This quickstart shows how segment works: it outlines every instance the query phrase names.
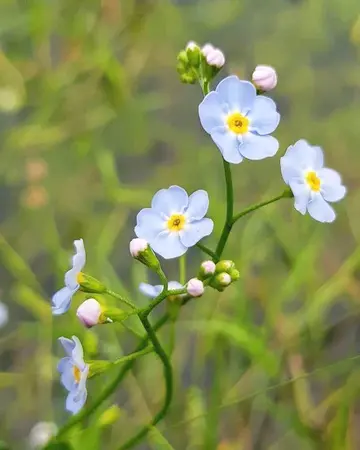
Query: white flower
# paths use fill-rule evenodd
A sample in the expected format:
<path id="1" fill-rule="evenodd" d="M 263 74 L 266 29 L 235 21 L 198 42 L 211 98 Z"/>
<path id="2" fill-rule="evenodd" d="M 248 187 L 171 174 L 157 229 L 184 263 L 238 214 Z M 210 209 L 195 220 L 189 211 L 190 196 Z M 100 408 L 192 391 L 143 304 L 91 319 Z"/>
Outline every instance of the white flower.
<path id="1" fill-rule="evenodd" d="M 31 430 L 29 436 L 29 442 L 31 449 L 35 450 L 43 448 L 49 441 L 52 437 L 56 435 L 58 429 L 55 423 L 49 422 L 37 422 Z"/>
<path id="2" fill-rule="evenodd" d="M 286 184 L 288 184 L 292 191 L 295 199 L 295 209 L 304 215 L 307 211 L 315 220 L 322 222 L 333 222 L 336 217 L 335 210 L 326 202 L 336 202 L 342 199 L 346 193 L 346 187 L 342 185 L 341 177 L 336 171 L 328 168 L 324 168 L 324 158 L 322 149 L 316 146 L 312 146 L 304 140 L 299 140 L 294 145 L 289 147 L 280 161 L 282 176 Z"/>
<path id="3" fill-rule="evenodd" d="M 59 315 L 65 313 L 70 307 L 72 296 L 77 292 L 80 287 L 79 277 L 81 276 L 81 271 L 85 265 L 86 259 L 86 254 L 82 238 L 74 241 L 76 252 L 72 259 L 72 268 L 66 272 L 65 277 L 65 287 L 56 292 L 52 298 L 52 311 L 54 315 Z"/>

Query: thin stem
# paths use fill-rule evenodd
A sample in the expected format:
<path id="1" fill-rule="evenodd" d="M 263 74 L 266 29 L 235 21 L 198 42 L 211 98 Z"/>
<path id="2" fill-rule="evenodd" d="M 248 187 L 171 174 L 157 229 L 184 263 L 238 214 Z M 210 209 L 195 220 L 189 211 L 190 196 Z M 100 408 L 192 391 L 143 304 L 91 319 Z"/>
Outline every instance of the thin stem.
<path id="1" fill-rule="evenodd" d="M 288 189 L 279 195 L 270 199 L 253 205 L 245 209 L 239 213 L 234 216 L 232 220 L 232 225 L 234 225 L 237 220 L 246 215 L 264 206 L 268 205 L 277 201 L 283 198 L 290 198 L 289 191 Z"/>
<path id="2" fill-rule="evenodd" d="M 137 309 L 135 305 L 130 301 L 125 298 L 119 294 L 109 289 L 108 289 L 104 292 L 107 294 L 127 305 L 133 309 L 134 310 L 136 310 Z"/>
<path id="3" fill-rule="evenodd" d="M 157 353 L 163 364 L 166 387 L 166 393 L 164 403 L 161 409 L 153 418 L 149 424 L 145 426 L 135 435 L 124 444 L 117 450 L 125 450 L 131 448 L 145 436 L 157 423 L 163 419 L 166 414 L 171 402 L 173 391 L 173 386 L 172 369 L 171 364 L 156 335 L 146 315 L 142 315 L 140 318 L 151 342 L 152 342 L 155 352 Z"/>
<path id="4" fill-rule="evenodd" d="M 234 198 L 232 178 L 230 165 L 227 161 L 223 160 L 224 171 L 225 175 L 226 187 L 226 218 L 220 239 L 216 248 L 216 254 L 218 259 L 220 259 L 227 241 L 229 235 L 231 231 L 233 223 L 233 208 Z"/>
<path id="5" fill-rule="evenodd" d="M 202 244 L 201 243 L 197 243 L 196 246 L 201 250 L 208 255 L 216 262 L 218 261 L 218 258 L 214 251 L 213 251 Z"/>
<path id="6" fill-rule="evenodd" d="M 181 285 L 185 285 L 186 281 L 186 254 L 185 254 L 179 258 L 179 280 L 181 284 Z"/>
<path id="7" fill-rule="evenodd" d="M 152 345 L 149 345 L 143 349 L 120 358 L 112 362 L 113 365 L 122 364 L 129 361 L 132 361 L 140 357 L 150 353 L 154 351 L 154 349 Z"/>

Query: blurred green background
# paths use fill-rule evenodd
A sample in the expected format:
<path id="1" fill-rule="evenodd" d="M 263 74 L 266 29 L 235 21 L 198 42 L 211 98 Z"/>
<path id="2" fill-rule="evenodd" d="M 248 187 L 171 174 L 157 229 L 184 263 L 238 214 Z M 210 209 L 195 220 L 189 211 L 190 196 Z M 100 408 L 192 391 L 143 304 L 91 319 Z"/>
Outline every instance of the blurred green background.
<path id="1" fill-rule="evenodd" d="M 9 308 L 9 321 L 0 331 L 0 437 L 14 449 L 27 449 L 30 430 L 38 421 L 53 421 L 60 427 L 70 416 L 64 411 L 65 391 L 59 382 L 55 366 L 62 353 L 56 338 L 76 334 L 83 341 L 87 359 L 115 359 L 134 350 L 138 338 L 119 324 L 84 331 L 73 313 L 85 295 L 77 294 L 70 313 L 53 319 L 50 308 L 51 294 L 60 287 L 72 253 L 72 240 L 83 237 L 88 255 L 86 271 L 142 306 L 148 302 L 136 289 L 141 281 L 155 282 L 127 253 L 138 209 L 148 206 L 155 191 L 176 183 L 191 191 L 205 188 L 210 194 L 210 215 L 216 223 L 213 235 L 203 241 L 213 249 L 220 235 L 225 213 L 223 172 L 220 153 L 198 123 L 197 107 L 201 99 L 200 87 L 180 84 L 175 70 L 177 54 L 191 39 L 203 44 L 209 41 L 224 51 L 228 62 L 218 78 L 232 72 L 248 80 L 256 64 L 271 64 L 278 70 L 279 84 L 273 95 L 283 118 L 276 133 L 282 151 L 301 137 L 325 148 L 327 165 L 341 172 L 350 193 L 343 202 L 335 206 L 339 217 L 332 225 L 320 224 L 295 212 L 291 200 L 283 200 L 238 221 L 224 255 L 240 266 L 241 280 L 221 294 L 211 290 L 184 308 L 175 327 L 167 326 L 158 334 L 167 349 L 176 340 L 172 356 L 175 378 L 175 397 L 168 416 L 137 449 L 297 450 L 355 450 L 360 448 L 360 360 L 347 359 L 360 353 L 360 255 L 359 176 L 360 150 L 360 0 L 16 0 L 2 0 L 0 8 L 0 260 L 1 300 Z M 116 449 L 159 409 L 164 395 L 162 369 L 154 354 L 140 359 L 112 398 L 84 425 L 73 430 L 71 441 L 74 449 Z M 283 191 L 278 157 L 232 166 L 237 210 Z M 94 398 L 116 374 L 118 368 L 88 384 L 90 398 Z M 194 276 L 203 257 L 197 248 L 188 252 L 187 277 Z M 164 262 L 169 279 L 178 280 L 178 261 Z M 160 316 L 164 304 L 151 317 Z M 115 403 L 119 408 L 104 414 Z M 128 325 L 141 329 L 135 320 Z"/>

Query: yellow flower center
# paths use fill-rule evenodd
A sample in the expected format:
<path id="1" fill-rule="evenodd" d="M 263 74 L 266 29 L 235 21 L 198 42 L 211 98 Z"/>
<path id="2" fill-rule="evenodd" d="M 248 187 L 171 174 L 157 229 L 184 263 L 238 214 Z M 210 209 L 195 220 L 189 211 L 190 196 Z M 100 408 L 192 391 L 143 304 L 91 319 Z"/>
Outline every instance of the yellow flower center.
<path id="1" fill-rule="evenodd" d="M 306 176 L 306 181 L 308 184 L 311 190 L 315 192 L 319 192 L 320 190 L 320 186 L 321 182 L 319 178 L 316 173 L 317 172 L 311 171 L 309 171 Z"/>
<path id="2" fill-rule="evenodd" d="M 77 384 L 80 382 L 81 377 L 81 373 L 80 369 L 76 366 L 74 364 L 73 368 L 73 372 L 74 378 Z"/>
<path id="3" fill-rule="evenodd" d="M 167 224 L 167 228 L 168 226 L 169 231 L 174 232 L 178 232 L 184 228 L 185 224 L 185 216 L 181 214 L 174 214 L 168 219 Z"/>
<path id="4" fill-rule="evenodd" d="M 244 116 L 239 113 L 234 113 L 230 115 L 229 115 L 227 119 L 227 124 L 230 130 L 237 134 L 243 134 L 247 132 L 249 126 L 249 122 L 248 118 Z"/>
<path id="5" fill-rule="evenodd" d="M 82 284 L 84 281 L 84 276 L 82 272 L 79 272 L 76 277 L 77 282 L 78 284 Z"/>

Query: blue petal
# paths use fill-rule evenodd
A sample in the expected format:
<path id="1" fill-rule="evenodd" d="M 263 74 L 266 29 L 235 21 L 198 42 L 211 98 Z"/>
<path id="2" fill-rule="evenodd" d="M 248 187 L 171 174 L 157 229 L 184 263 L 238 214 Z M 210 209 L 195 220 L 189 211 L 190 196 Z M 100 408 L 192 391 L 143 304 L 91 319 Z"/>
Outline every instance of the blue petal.
<path id="1" fill-rule="evenodd" d="M 178 257 L 182 255 L 187 251 L 187 247 L 182 244 L 178 233 L 170 233 L 165 231 L 165 232 L 159 234 L 156 239 L 151 242 L 152 249 L 161 256 L 166 259 L 170 259 Z"/>
<path id="2" fill-rule="evenodd" d="M 198 190 L 191 194 L 189 198 L 189 204 L 186 213 L 190 221 L 199 220 L 203 218 L 207 212 L 209 205 L 209 200 L 208 193 L 203 190 Z"/>
<path id="3" fill-rule="evenodd" d="M 335 202 L 339 201 L 345 196 L 346 192 L 346 187 L 341 184 L 342 183 L 340 174 L 333 169 L 323 168 L 318 171 L 318 175 L 321 181 L 321 193 L 323 197 L 326 201 Z"/>
<path id="4" fill-rule="evenodd" d="M 163 290 L 163 286 L 159 285 L 154 286 L 147 283 L 140 283 L 139 288 L 140 292 L 144 294 L 146 296 L 150 298 L 154 298 L 158 296 L 162 291 Z"/>
<path id="5" fill-rule="evenodd" d="M 67 355 L 70 357 L 72 356 L 73 349 L 75 348 L 75 343 L 71 340 L 67 338 L 63 337 L 58 338 L 58 339 L 63 347 Z"/>
<path id="6" fill-rule="evenodd" d="M 220 150 L 225 160 L 230 163 L 237 164 L 242 162 L 243 158 L 239 151 L 239 141 L 237 135 L 233 133 L 224 127 L 219 127 L 212 130 L 211 136 L 213 140 Z"/>
<path id="7" fill-rule="evenodd" d="M 267 97 L 263 96 L 257 96 L 253 107 L 247 116 L 250 121 L 250 131 L 254 131 L 260 135 L 264 135 L 272 133 L 277 127 L 279 123 L 280 119 L 280 114 L 276 110 L 276 106 L 275 102 L 271 99 Z"/>
<path id="8" fill-rule="evenodd" d="M 180 233 L 180 238 L 183 245 L 187 247 L 192 247 L 200 240 L 204 237 L 209 235 L 212 233 L 214 225 L 212 219 L 205 218 L 198 221 L 193 222 L 189 224 L 187 228 Z"/>
<path id="9" fill-rule="evenodd" d="M 84 360 L 83 357 L 83 349 L 82 345 L 80 341 L 76 336 L 72 336 L 73 342 L 74 340 L 75 345 L 72 352 L 72 359 L 75 365 L 82 371 L 84 370 L 85 366 Z"/>
<path id="10" fill-rule="evenodd" d="M 76 388 L 69 392 L 69 393 L 66 400 L 66 410 L 71 412 L 74 414 L 76 414 L 81 410 L 85 403 L 87 398 L 87 390 L 85 389 L 80 391 L 78 390 L 80 389 Z"/>
<path id="11" fill-rule="evenodd" d="M 307 209 L 307 206 L 310 200 L 310 191 L 308 187 L 305 183 L 303 179 L 297 178 L 298 179 L 294 179 L 290 180 L 289 185 L 293 193 L 295 202 L 294 201 L 294 206 L 297 211 L 304 215 Z"/>
<path id="12" fill-rule="evenodd" d="M 333 209 L 323 198 L 320 194 L 316 194 L 309 203 L 307 208 L 309 213 L 311 217 L 320 222 L 329 223 L 335 221 L 336 215 Z"/>
<path id="13" fill-rule="evenodd" d="M 168 290 L 175 290 L 182 289 L 184 286 L 180 283 L 176 281 L 169 281 L 168 286 Z"/>
<path id="14" fill-rule="evenodd" d="M 229 105 L 230 112 L 237 111 L 245 115 L 251 110 L 254 104 L 256 97 L 256 90 L 252 83 L 245 81 L 241 80 L 236 76 L 233 75 L 226 78 L 219 83 L 216 89 L 216 92 L 219 93 L 221 101 Z"/>
<path id="15" fill-rule="evenodd" d="M 72 290 L 67 287 L 65 287 L 56 292 L 52 298 L 52 312 L 55 316 L 56 315 L 64 314 L 70 307 L 72 297 L 78 289 Z"/>
<path id="16" fill-rule="evenodd" d="M 295 179 L 303 180 L 303 170 L 298 167 L 298 166 L 293 164 L 292 161 L 287 158 L 281 156 L 280 161 L 281 173 L 284 181 L 287 185 L 292 180 L 297 180 Z"/>
<path id="17" fill-rule="evenodd" d="M 151 206 L 158 214 L 165 215 L 168 219 L 172 214 L 179 213 L 183 213 L 188 204 L 188 196 L 185 190 L 178 186 L 171 186 L 167 189 L 163 189 L 158 191 L 154 196 L 152 200 Z"/>
<path id="18" fill-rule="evenodd" d="M 323 152 L 321 148 L 316 146 L 311 146 L 307 141 L 303 140 L 299 140 L 292 146 L 288 147 L 287 151 L 283 157 L 284 162 L 289 166 L 296 167 L 301 170 L 312 169 L 317 170 L 322 168 L 324 163 Z"/>
<path id="19" fill-rule="evenodd" d="M 243 135 L 243 144 L 239 146 L 239 150 L 242 156 L 250 160 L 260 160 L 265 158 L 274 156 L 279 148 L 279 143 L 274 137 L 270 136 L 262 136 L 251 133 L 247 133 L 246 135 Z"/>
<path id="20" fill-rule="evenodd" d="M 215 127 L 224 125 L 224 104 L 221 104 L 220 95 L 216 92 L 210 92 L 199 105 L 199 116 L 201 124 L 205 131 L 210 134 Z"/>
<path id="21" fill-rule="evenodd" d="M 149 208 L 145 208 L 140 211 L 137 216 L 137 224 L 135 228 L 135 233 L 137 237 L 142 238 L 150 242 L 160 233 L 165 230 L 166 224 L 165 219 L 161 218 L 161 216 L 155 211 Z"/>
<path id="22" fill-rule="evenodd" d="M 61 374 L 60 380 L 63 386 L 69 391 L 73 390 L 76 385 L 76 382 L 74 376 L 74 372 L 73 367 L 74 367 L 70 359 L 66 363 L 62 363 L 60 362 L 58 368 L 59 370 L 60 363 L 63 370 Z"/>
<path id="23" fill-rule="evenodd" d="M 68 356 L 63 358 L 58 362 L 57 369 L 60 373 L 64 372 L 69 366 L 72 366 L 71 357 Z M 65 339 L 67 338 L 63 338 L 61 339 Z"/>

